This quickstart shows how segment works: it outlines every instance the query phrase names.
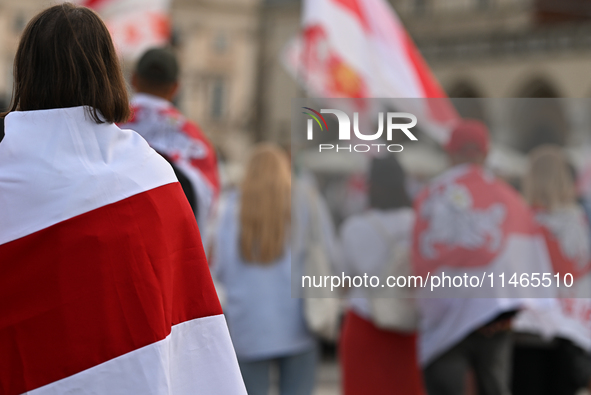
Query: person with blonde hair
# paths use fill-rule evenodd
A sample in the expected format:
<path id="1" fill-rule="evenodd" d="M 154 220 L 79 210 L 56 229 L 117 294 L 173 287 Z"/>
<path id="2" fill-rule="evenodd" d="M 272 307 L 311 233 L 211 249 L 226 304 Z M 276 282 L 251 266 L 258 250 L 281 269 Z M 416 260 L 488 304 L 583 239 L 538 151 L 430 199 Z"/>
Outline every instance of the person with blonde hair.
<path id="1" fill-rule="evenodd" d="M 571 275 L 573 286 L 557 288 L 559 300 L 548 300 L 546 305 L 533 305 L 518 318 L 515 324 L 517 333 L 514 353 L 513 392 L 517 394 L 575 394 L 579 389 L 588 385 L 591 377 L 591 360 L 587 354 L 591 349 L 591 302 L 588 297 L 591 286 L 591 247 L 589 241 L 589 226 L 584 211 L 576 199 L 575 181 L 567 160 L 561 148 L 553 145 L 543 145 L 530 152 L 528 170 L 523 181 L 524 196 L 534 211 L 537 220 L 541 226 L 551 260 L 553 271 L 563 277 Z M 538 317 L 547 317 L 542 322 Z"/>
<path id="2" fill-rule="evenodd" d="M 249 395 L 268 394 L 270 369 L 272 364 L 278 364 L 280 395 L 309 394 L 313 391 L 317 357 L 316 340 L 307 328 L 303 313 L 303 300 L 291 297 L 291 274 L 292 256 L 299 256 L 292 248 L 290 241 L 291 217 L 291 172 L 287 155 L 276 145 L 266 143 L 256 146 L 247 164 L 244 178 L 237 191 L 230 193 L 221 209 L 215 240 L 213 273 L 226 292 L 226 303 L 224 309 L 246 387 Z"/>
<path id="3" fill-rule="evenodd" d="M 543 145 L 533 150 L 529 156 L 529 167 L 523 182 L 524 195 L 529 204 L 535 209 L 537 208 L 550 211 L 567 207 L 572 207 L 576 206 L 575 187 L 573 178 L 568 168 L 568 164 L 560 147 L 551 145 Z"/>

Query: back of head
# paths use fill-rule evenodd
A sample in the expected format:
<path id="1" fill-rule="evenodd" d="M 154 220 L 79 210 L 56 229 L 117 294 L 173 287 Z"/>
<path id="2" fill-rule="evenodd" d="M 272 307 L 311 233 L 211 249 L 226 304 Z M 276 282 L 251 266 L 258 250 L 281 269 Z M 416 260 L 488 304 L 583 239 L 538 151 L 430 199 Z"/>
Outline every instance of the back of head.
<path id="1" fill-rule="evenodd" d="M 139 92 L 154 94 L 158 96 L 169 96 L 169 91 L 174 89 L 178 80 L 179 68 L 178 62 L 176 57 L 172 51 L 166 48 L 152 48 L 145 52 L 137 62 L 134 77 L 134 88 Z"/>
<path id="2" fill-rule="evenodd" d="M 523 182 L 523 187 L 524 195 L 529 204 L 535 207 L 551 210 L 563 206 L 569 205 L 575 203 L 575 191 L 574 180 L 565 156 L 561 148 L 555 145 L 542 145 L 532 150 L 529 155 L 529 166 Z"/>
<path id="3" fill-rule="evenodd" d="M 240 250 L 244 261 L 265 264 L 273 262 L 283 254 L 286 239 L 290 225 L 291 207 L 291 173 L 288 158 L 285 152 L 275 144 L 263 143 L 256 147 L 247 165 L 245 176 L 241 185 L 240 218 Z"/>
<path id="4" fill-rule="evenodd" d="M 46 9 L 34 17 L 26 27 L 21 38 L 14 63 L 14 89 L 12 103 L 9 111 L 24 111 L 85 106 L 91 107 L 91 115 L 96 122 L 125 122 L 130 113 L 127 91 L 114 47 L 108 30 L 98 15 L 88 8 L 75 6 L 69 3 L 64 3 Z"/>
<path id="5" fill-rule="evenodd" d="M 371 208 L 385 210 L 411 206 L 411 202 L 406 190 L 405 175 L 403 168 L 392 154 L 381 158 L 374 158 L 371 163 L 369 178 L 369 204 Z"/>
<path id="6" fill-rule="evenodd" d="M 472 119 L 466 119 L 459 122 L 453 129 L 449 140 L 445 146 L 446 150 L 454 164 L 468 163 L 483 164 L 489 149 L 489 136 L 488 129 L 485 124 L 480 121 Z"/>

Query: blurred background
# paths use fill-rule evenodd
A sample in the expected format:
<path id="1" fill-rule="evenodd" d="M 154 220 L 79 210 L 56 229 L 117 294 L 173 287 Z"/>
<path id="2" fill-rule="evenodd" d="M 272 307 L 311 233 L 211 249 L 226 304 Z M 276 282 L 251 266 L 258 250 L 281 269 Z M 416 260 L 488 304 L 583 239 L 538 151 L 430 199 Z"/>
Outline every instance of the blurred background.
<path id="1" fill-rule="evenodd" d="M 580 98 L 591 97 L 591 1 L 583 0 L 390 0 L 392 5 L 446 93 L 453 98 L 519 97 L 540 98 L 573 97 Z M 226 158 L 242 161 L 246 146 L 256 141 L 270 140 L 284 144 L 289 141 L 291 98 L 307 96 L 282 65 L 281 55 L 288 41 L 300 31 L 301 0 L 172 0 L 165 3 L 170 20 L 170 42 L 180 58 L 182 71 L 181 91 L 176 103 L 186 115 L 199 124 Z M 539 143 L 552 142 L 568 146 L 576 146 L 587 142 L 591 137 L 572 127 L 566 119 L 580 120 L 591 108 L 562 108 L 551 104 L 545 113 L 547 126 L 541 134 L 531 132 L 539 128 L 526 112 L 512 122 L 520 125 L 520 133 L 494 131 L 493 139 L 520 152 L 526 152 Z M 41 9 L 56 1 L 36 0 L 0 0 L 0 104 L 9 100 L 12 87 L 12 62 L 20 34 L 28 20 Z M 460 115 L 486 120 L 488 109 L 474 101 L 457 101 Z M 125 57 L 127 76 L 137 56 Z M 132 40 L 135 33 L 130 29 L 124 33 Z M 579 115 L 567 113 L 579 110 Z"/>

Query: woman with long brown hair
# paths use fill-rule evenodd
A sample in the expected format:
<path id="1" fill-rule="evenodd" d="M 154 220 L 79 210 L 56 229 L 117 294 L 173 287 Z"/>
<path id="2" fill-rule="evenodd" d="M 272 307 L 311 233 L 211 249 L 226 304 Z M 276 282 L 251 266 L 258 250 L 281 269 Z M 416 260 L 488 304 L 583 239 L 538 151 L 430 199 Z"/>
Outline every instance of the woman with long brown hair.
<path id="1" fill-rule="evenodd" d="M 90 9 L 63 2 L 41 12 L 30 21 L 22 34 L 14 64 L 14 87 L 12 103 L 5 119 L 5 136 L 0 145 L 0 393 L 5 395 L 32 394 L 157 395 L 246 394 L 227 328 L 206 261 L 195 218 L 170 165 L 133 130 L 122 130 L 116 125 L 130 116 L 126 87 L 109 31 L 98 15 Z"/>
<path id="2" fill-rule="evenodd" d="M 246 167 L 246 173 L 238 191 L 229 196 L 220 216 L 215 243 L 214 262 L 214 274 L 226 290 L 227 300 L 224 310 L 249 395 L 267 395 L 269 390 L 269 368 L 275 362 L 279 367 L 280 395 L 306 395 L 312 393 L 316 360 L 316 343 L 304 320 L 302 299 L 291 298 L 291 269 L 293 252 L 290 244 L 291 214 L 291 174 L 287 155 L 276 145 L 265 143 L 256 147 Z"/>

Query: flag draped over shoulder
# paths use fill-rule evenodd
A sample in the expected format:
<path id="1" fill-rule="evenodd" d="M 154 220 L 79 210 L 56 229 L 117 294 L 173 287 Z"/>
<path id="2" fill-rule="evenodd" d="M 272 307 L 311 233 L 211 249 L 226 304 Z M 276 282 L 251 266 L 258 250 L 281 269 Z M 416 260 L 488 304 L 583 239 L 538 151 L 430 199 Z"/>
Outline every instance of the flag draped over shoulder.
<path id="1" fill-rule="evenodd" d="M 535 222 L 532 212 L 518 194 L 513 189 L 490 173 L 477 166 L 464 165 L 450 170 L 434 182 L 418 197 L 416 202 L 417 218 L 413 248 L 415 269 L 422 274 L 448 268 L 480 268 L 486 270 L 507 247 L 510 239 L 517 237 L 525 241 L 543 241 L 541 230 Z"/>
<path id="2" fill-rule="evenodd" d="M 303 9 L 302 33 L 288 44 L 283 55 L 284 63 L 292 75 L 316 97 L 383 98 L 441 98 L 441 100 L 411 101 L 392 101 L 393 105 L 424 119 L 423 126 L 438 141 L 445 142 L 448 137 L 450 125 L 456 121 L 457 114 L 450 102 L 392 8 L 385 0 L 305 0 Z"/>
<path id="3" fill-rule="evenodd" d="M 554 329 L 557 335 L 571 340 L 587 351 L 591 350 L 591 276 L 591 251 L 589 243 L 590 237 L 589 224 L 582 208 L 576 205 L 555 208 L 550 212 L 540 210 L 536 212 L 536 218 L 542 227 L 550 255 L 554 272 L 571 285 L 558 288 L 560 298 L 556 307 L 557 323 Z"/>
<path id="4" fill-rule="evenodd" d="M 6 136 L 0 145 L 0 393 L 5 394 L 109 394 L 246 394 L 226 325 L 211 279 L 195 219 L 170 166 L 135 132 L 123 131 L 113 124 L 97 124 L 88 117 L 84 107 L 11 113 L 6 118 Z"/>
<path id="5" fill-rule="evenodd" d="M 111 34 L 115 47 L 120 55 L 132 60 L 138 57 L 146 50 L 152 47 L 165 45 L 170 41 L 171 33 L 169 16 L 170 0 L 74 0 L 78 4 L 93 9 L 98 13 L 105 22 Z"/>
<path id="6" fill-rule="evenodd" d="M 542 232 L 529 208 L 516 192 L 493 175 L 479 166 L 464 164 L 452 168 L 434 180 L 418 197 L 415 203 L 416 220 L 413 234 L 412 261 L 415 272 L 425 277 L 446 275 L 450 277 L 476 276 L 483 286 L 452 286 L 450 282 L 445 288 L 425 288 L 418 290 L 421 298 L 418 303 L 422 318 L 419 349 L 421 363 L 426 364 L 481 326 L 489 322 L 503 312 L 520 309 L 523 305 L 523 299 L 532 296 L 541 297 L 555 297 L 554 289 L 541 287 L 535 288 L 510 287 L 508 282 L 513 273 L 552 273 L 552 267 Z M 504 287 L 500 283 L 499 275 L 505 273 Z"/>
<path id="7" fill-rule="evenodd" d="M 197 222 L 203 234 L 207 232 L 206 226 L 214 209 L 216 199 L 220 189 L 215 148 L 197 125 L 187 119 L 167 100 L 143 93 L 137 93 L 131 103 L 133 112 L 133 116 L 127 123 L 119 125 L 122 129 L 131 129 L 136 131 L 158 152 L 164 155 L 176 165 L 189 180 L 197 201 Z"/>

